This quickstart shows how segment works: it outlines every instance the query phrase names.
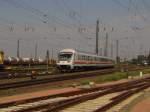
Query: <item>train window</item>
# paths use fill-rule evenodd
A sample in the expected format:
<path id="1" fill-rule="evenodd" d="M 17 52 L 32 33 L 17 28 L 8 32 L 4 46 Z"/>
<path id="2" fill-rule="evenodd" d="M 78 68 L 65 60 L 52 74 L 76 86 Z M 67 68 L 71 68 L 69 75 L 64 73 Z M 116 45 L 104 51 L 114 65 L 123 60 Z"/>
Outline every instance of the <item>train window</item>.
<path id="1" fill-rule="evenodd" d="M 87 56 L 85 56 L 85 60 L 87 60 Z"/>
<path id="2" fill-rule="evenodd" d="M 81 59 L 82 60 L 84 60 L 84 56 L 82 54 Z"/>
<path id="3" fill-rule="evenodd" d="M 80 60 L 83 60 L 83 55 L 80 55 Z"/>
<path id="4" fill-rule="evenodd" d="M 83 60 L 85 60 L 85 56 L 83 56 Z"/>
<path id="5" fill-rule="evenodd" d="M 78 59 L 79 60 L 81 60 L 81 55 L 77 55 L 79 56 Z"/>
<path id="6" fill-rule="evenodd" d="M 93 57 L 91 57 L 91 62 L 93 59 Z"/>
<path id="7" fill-rule="evenodd" d="M 89 61 L 91 61 L 91 57 L 89 55 Z"/>
<path id="8" fill-rule="evenodd" d="M 86 60 L 86 56 L 84 56 L 84 60 Z"/>
<path id="9" fill-rule="evenodd" d="M 95 57 L 95 61 L 97 61 L 97 57 Z"/>
<path id="10" fill-rule="evenodd" d="M 82 60 L 82 56 L 80 54 L 80 60 Z"/>
<path id="11" fill-rule="evenodd" d="M 92 57 L 90 57 L 90 61 L 92 61 Z"/>
<path id="12" fill-rule="evenodd" d="M 102 61 L 105 61 L 104 58 L 101 58 Z"/>
<path id="13" fill-rule="evenodd" d="M 98 61 L 98 57 L 96 57 L 96 61 Z"/>
<path id="14" fill-rule="evenodd" d="M 88 62 L 90 60 L 90 56 L 88 56 Z"/>
<path id="15" fill-rule="evenodd" d="M 109 59 L 105 59 L 106 63 L 108 60 Z"/>
<path id="16" fill-rule="evenodd" d="M 77 55 L 77 59 L 80 60 L 80 55 Z"/>
<path id="17" fill-rule="evenodd" d="M 78 60 L 78 56 L 79 55 L 75 54 L 75 60 Z"/>
<path id="18" fill-rule="evenodd" d="M 62 61 L 66 61 L 71 60 L 72 56 L 72 54 L 66 54 L 68 53 L 64 54 L 66 53 L 60 53 L 59 56 L 59 60 Z"/>
<path id="19" fill-rule="evenodd" d="M 82 54 L 82 60 L 84 60 L 84 56 Z"/>
<path id="20" fill-rule="evenodd" d="M 76 60 L 78 60 L 78 55 L 76 55 Z"/>
<path id="21" fill-rule="evenodd" d="M 94 57 L 92 57 L 92 61 L 94 61 Z"/>
<path id="22" fill-rule="evenodd" d="M 99 61 L 99 58 L 97 56 L 97 61 Z"/>
<path id="23" fill-rule="evenodd" d="M 84 56 L 82 54 L 81 59 L 82 60 L 84 60 Z"/>
<path id="24" fill-rule="evenodd" d="M 88 56 L 86 56 L 86 60 L 88 60 Z"/>
<path id="25" fill-rule="evenodd" d="M 99 61 L 99 58 L 97 56 L 96 61 Z"/>
<path id="26" fill-rule="evenodd" d="M 103 60 L 101 59 L 103 58 L 99 58 L 99 61 Z"/>
<path id="27" fill-rule="evenodd" d="M 76 60 L 78 60 L 78 56 L 80 55 L 76 55 Z"/>
<path id="28" fill-rule="evenodd" d="M 80 60 L 82 60 L 82 55 L 80 55 Z"/>
<path id="29" fill-rule="evenodd" d="M 103 58 L 102 59 L 103 61 L 107 61 L 107 59 Z"/>
<path id="30" fill-rule="evenodd" d="M 78 60 L 80 60 L 80 55 L 78 55 Z"/>
<path id="31" fill-rule="evenodd" d="M 89 59 L 91 62 L 91 57 L 89 55 Z"/>
<path id="32" fill-rule="evenodd" d="M 97 59 L 97 57 L 94 57 L 94 61 L 98 60 Z"/>
<path id="33" fill-rule="evenodd" d="M 90 60 L 90 56 L 88 56 L 88 62 Z"/>

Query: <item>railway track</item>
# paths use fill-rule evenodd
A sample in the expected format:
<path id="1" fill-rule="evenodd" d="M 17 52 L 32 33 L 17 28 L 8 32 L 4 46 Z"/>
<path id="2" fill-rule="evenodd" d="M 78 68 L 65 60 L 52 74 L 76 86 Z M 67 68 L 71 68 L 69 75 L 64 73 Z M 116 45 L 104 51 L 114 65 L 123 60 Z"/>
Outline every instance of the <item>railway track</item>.
<path id="1" fill-rule="evenodd" d="M 120 83 L 107 86 L 90 88 L 91 89 L 84 89 L 77 92 L 73 92 L 68 94 L 64 94 L 58 97 L 53 98 L 48 97 L 43 99 L 35 100 L 34 100 L 13 106 L 10 106 L 0 109 L 0 111 L 7 112 L 52 112 L 59 112 L 57 111 L 64 112 L 103 112 L 107 111 L 114 106 L 125 100 L 131 96 L 145 89 L 150 87 L 150 77 L 146 77 L 146 78 L 130 80 L 130 81 Z"/>
<path id="2" fill-rule="evenodd" d="M 48 77 L 50 78 L 37 79 L 24 81 L 9 83 L 0 84 L 0 90 L 3 90 L 12 88 L 16 88 L 29 86 L 46 83 L 50 83 L 60 81 L 75 79 L 90 77 L 99 76 L 97 75 L 102 75 L 115 72 L 116 71 L 118 70 L 115 69 L 106 69 L 102 70 L 92 71 L 84 72 L 74 73 L 61 75 L 63 74 L 57 75 L 55 77 L 55 75 Z"/>
<path id="3" fill-rule="evenodd" d="M 13 79 L 18 78 L 22 78 L 31 77 L 32 74 L 31 73 L 32 70 L 26 70 L 26 72 L 21 72 L 23 71 L 18 72 L 14 71 L 0 71 L 0 80 L 12 78 Z M 117 68 L 119 72 L 119 69 L 121 70 L 125 69 L 124 70 L 128 69 L 129 71 L 140 70 L 144 69 L 145 68 L 140 68 L 132 67 L 128 68 L 130 67 L 123 67 L 121 68 Z M 45 76 L 50 74 L 45 71 L 47 70 L 45 70 L 36 74 L 37 78 L 39 76 L 43 76 L 44 75 Z M 36 70 L 32 69 L 35 71 L 38 71 Z M 68 73 L 64 73 L 62 74 L 66 74 Z M 55 74 L 56 75 L 59 73 Z M 49 73 L 51 74 L 53 73 Z M 70 74 L 69 72 L 68 74 Z"/>
<path id="4" fill-rule="evenodd" d="M 7 79 L 11 79 L 9 78 L 13 79 L 18 78 L 22 78 L 31 77 L 32 74 L 31 71 L 36 71 L 36 75 L 37 77 L 40 76 L 45 76 L 54 74 L 55 75 L 60 75 L 60 73 L 61 72 L 57 73 L 53 73 L 56 71 L 51 70 L 53 71 L 47 72 L 47 70 L 41 71 L 40 72 L 36 70 L 32 69 L 34 70 L 26 70 L 26 72 L 22 71 L 19 72 L 15 71 L 0 71 L 0 80 Z M 65 73 L 61 73 L 62 74 L 71 74 L 71 72 L 63 72 Z M 76 71 L 76 73 L 85 72 L 82 70 L 80 71 Z M 103 69 L 107 69 L 109 68 L 105 68 Z M 87 71 L 91 71 L 91 70 L 87 70 Z M 93 70 L 93 71 L 97 71 L 95 70 Z"/>
<path id="5" fill-rule="evenodd" d="M 28 71 L 26 72 L 0 72 L 0 80 L 6 79 L 10 79 L 11 77 L 11 79 L 20 78 L 24 78 L 31 77 L 32 73 L 31 75 L 31 70 L 30 72 Z M 45 75 L 43 76 L 50 75 L 49 73 L 42 71 L 44 72 L 41 72 L 35 75 L 38 76 L 42 76 Z"/>

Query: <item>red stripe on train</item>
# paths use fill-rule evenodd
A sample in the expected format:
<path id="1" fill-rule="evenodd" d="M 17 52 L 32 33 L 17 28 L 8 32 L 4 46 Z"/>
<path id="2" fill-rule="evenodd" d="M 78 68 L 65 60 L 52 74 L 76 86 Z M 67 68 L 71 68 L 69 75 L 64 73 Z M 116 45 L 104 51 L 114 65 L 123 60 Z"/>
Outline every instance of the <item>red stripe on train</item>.
<path id="1" fill-rule="evenodd" d="M 74 64 L 112 64 L 112 62 L 97 62 L 85 61 L 74 61 Z"/>

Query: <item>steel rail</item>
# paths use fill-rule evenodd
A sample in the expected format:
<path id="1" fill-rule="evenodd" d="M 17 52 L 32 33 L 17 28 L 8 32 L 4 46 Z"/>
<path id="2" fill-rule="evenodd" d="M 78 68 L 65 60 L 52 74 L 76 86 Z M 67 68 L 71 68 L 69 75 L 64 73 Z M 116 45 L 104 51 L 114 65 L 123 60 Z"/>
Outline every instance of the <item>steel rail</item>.
<path id="1" fill-rule="evenodd" d="M 121 84 L 118 85 L 120 85 L 119 88 L 116 88 L 116 85 L 115 85 L 111 87 L 105 88 L 107 90 L 97 92 L 92 94 L 84 95 L 74 98 L 65 100 L 58 102 L 52 103 L 45 105 L 34 107 L 23 110 L 15 111 L 16 112 L 26 112 L 26 111 L 30 112 L 36 110 L 38 110 L 42 108 L 45 108 L 45 111 L 43 112 L 58 111 L 76 104 L 84 102 L 90 100 L 95 99 L 102 96 L 112 93 L 116 92 L 125 91 L 127 89 L 128 89 L 127 92 L 123 92 L 120 96 L 115 97 L 112 99 L 110 100 L 113 100 L 117 102 L 118 101 L 118 97 L 120 97 L 125 96 L 123 97 L 124 99 L 128 97 L 128 95 L 131 95 L 140 91 L 141 90 L 142 90 L 150 86 L 149 82 L 150 80 L 146 80 L 150 78 L 148 77 L 147 79 L 146 77 L 144 81 L 144 79 L 138 80 L 140 82 L 134 81 L 132 83 L 130 82 L 125 82 L 130 85 L 126 85 L 125 83 Z M 113 104 L 109 104 L 108 107 L 109 106 Z M 136 85 L 133 84 L 136 82 Z M 108 106 L 105 107 L 103 107 L 104 109 Z M 140 81 L 142 80 L 143 82 Z M 129 92 L 130 94 L 128 94 Z M 127 97 L 126 95 L 127 93 Z M 98 110 L 97 112 L 99 112 Z M 135 90 L 132 90 L 133 89 Z M 131 90 L 131 93 L 130 92 Z"/>
<path id="2" fill-rule="evenodd" d="M 79 103 L 86 102 L 84 101 L 92 100 L 105 95 L 116 92 L 123 91 L 124 89 L 123 90 L 120 86 L 120 88 L 117 88 L 116 90 L 113 88 L 110 89 L 103 92 L 101 92 L 89 95 L 83 96 L 82 96 L 79 98 L 74 99 L 70 101 L 68 101 L 64 103 L 60 103 L 59 105 L 55 105 L 55 107 L 48 107 L 50 108 L 46 110 L 43 112 L 47 112 L 54 111 L 55 112 L 71 106 L 74 105 L 78 104 Z M 149 82 L 147 86 L 147 83 L 146 85 L 144 84 L 143 86 L 143 84 L 139 86 L 140 85 L 136 86 L 139 88 L 135 90 L 130 90 L 131 92 L 128 91 L 122 95 L 121 96 L 123 97 L 119 99 L 121 100 L 118 100 L 118 99 L 113 102 L 118 102 L 124 100 L 126 98 L 127 98 L 135 93 L 136 93 L 150 86 Z M 109 104 L 107 107 L 107 104 L 105 109 L 105 105 L 102 109 L 102 111 L 99 111 L 99 110 L 95 112 L 104 112 L 106 108 L 107 110 L 109 106 Z M 117 103 L 112 103 L 115 104 Z M 101 108 L 99 109 L 101 110 Z M 104 107 L 104 111 L 103 109 Z M 134 86 L 133 87 L 134 89 Z"/>
<path id="3" fill-rule="evenodd" d="M 99 108 L 92 112 L 104 112 L 112 107 L 117 104 L 118 104 L 126 99 L 134 94 L 139 92 L 149 87 L 150 87 L 150 83 L 148 83 L 144 85 L 137 88 L 138 89 L 132 90 L 126 91 L 126 92 L 114 98 L 113 101 L 107 104 L 106 105 Z"/>
<path id="4" fill-rule="evenodd" d="M 108 69 L 110 70 L 106 69 L 108 70 L 103 70 L 88 72 L 76 73 L 69 75 L 71 74 L 66 75 L 62 75 L 61 77 L 61 74 L 53 77 L 40 79 L 36 79 L 32 80 L 24 81 L 9 83 L 0 84 L 0 90 L 3 90 L 12 88 L 16 88 L 30 86 L 39 84 L 44 83 L 50 83 L 60 81 L 70 80 L 75 79 L 84 78 L 98 76 L 106 74 L 115 72 L 117 70 L 115 69 Z"/>

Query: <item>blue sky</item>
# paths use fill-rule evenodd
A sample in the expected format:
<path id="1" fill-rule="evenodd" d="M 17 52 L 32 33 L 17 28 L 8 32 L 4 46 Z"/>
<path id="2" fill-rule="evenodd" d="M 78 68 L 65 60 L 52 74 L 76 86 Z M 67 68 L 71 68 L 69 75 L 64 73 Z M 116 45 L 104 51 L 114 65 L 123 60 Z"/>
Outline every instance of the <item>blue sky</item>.
<path id="1" fill-rule="evenodd" d="M 16 56 L 17 39 L 20 39 L 20 52 L 22 57 L 27 57 L 34 56 L 34 51 L 35 43 L 38 42 L 38 57 L 45 57 L 46 51 L 47 50 L 53 51 L 56 57 L 58 51 L 64 48 L 72 48 L 87 52 L 94 53 L 95 39 L 95 30 L 96 20 L 99 19 L 100 21 L 100 47 L 103 51 L 105 43 L 105 39 L 106 31 L 109 35 L 109 45 L 114 44 L 114 53 L 115 51 L 115 40 L 120 38 L 120 55 L 123 57 L 132 57 L 139 52 L 140 46 L 143 46 L 142 54 L 149 50 L 150 47 L 149 42 L 149 29 L 150 31 L 149 22 L 149 18 L 150 4 L 149 0 L 0 0 L 0 49 L 4 51 L 7 56 Z M 84 28 L 86 31 L 79 32 L 79 28 Z M 112 32 L 112 26 L 114 29 Z M 109 51 L 110 53 L 110 46 Z M 115 52 L 114 55 L 115 58 Z"/>

